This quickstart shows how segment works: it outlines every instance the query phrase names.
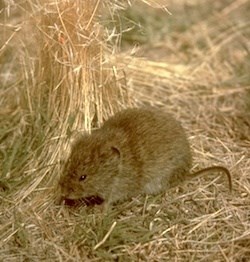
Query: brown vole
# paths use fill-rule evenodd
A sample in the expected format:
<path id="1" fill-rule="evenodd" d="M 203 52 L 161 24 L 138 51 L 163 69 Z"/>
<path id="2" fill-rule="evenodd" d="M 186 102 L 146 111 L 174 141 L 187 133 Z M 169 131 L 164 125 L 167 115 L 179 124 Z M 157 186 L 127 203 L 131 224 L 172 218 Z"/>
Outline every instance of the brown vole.
<path id="1" fill-rule="evenodd" d="M 211 167 L 203 169 L 193 174 L 190 174 L 192 160 L 189 143 L 185 133 L 179 122 L 175 120 L 172 116 L 155 108 L 139 109 L 134 108 L 124 110 L 116 114 L 105 122 L 101 128 L 93 131 L 91 135 L 85 134 L 73 144 L 71 153 L 66 163 L 60 183 L 62 198 L 69 201 L 80 199 L 92 199 L 93 196 L 103 200 L 106 203 L 113 203 L 119 200 L 124 200 L 142 194 L 157 194 L 179 184 L 184 181 L 209 172 L 224 172 L 228 177 L 230 189 L 231 189 L 231 177 L 229 172 L 226 168 L 219 166 Z"/>

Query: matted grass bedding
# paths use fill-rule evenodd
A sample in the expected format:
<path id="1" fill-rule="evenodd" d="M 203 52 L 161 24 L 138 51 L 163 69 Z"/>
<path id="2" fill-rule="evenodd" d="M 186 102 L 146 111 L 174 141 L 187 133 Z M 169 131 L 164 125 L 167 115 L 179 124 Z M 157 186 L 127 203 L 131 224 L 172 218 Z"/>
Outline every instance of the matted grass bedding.
<path id="1" fill-rule="evenodd" d="M 250 61 L 249 3 L 243 0 L 227 1 L 167 1 L 169 13 L 137 2 L 124 11 L 118 3 L 107 1 L 85 1 L 51 1 L 0 1 L 0 25 L 1 29 L 0 52 L 1 69 L 0 76 L 0 160 L 0 261 L 229 261 L 246 262 L 250 260 Z M 164 194 L 155 196 L 139 196 L 129 201 L 115 205 L 107 214 L 103 214 L 99 207 L 69 206 L 55 204 L 58 194 L 57 185 L 61 169 L 61 161 L 67 157 L 70 143 L 77 133 L 88 130 L 93 126 L 97 126 L 110 115 L 122 108 L 142 105 L 154 105 L 172 113 L 186 128 L 193 152 L 194 171 L 212 165 L 222 165 L 228 167 L 232 175 L 233 191 L 229 193 L 227 180 L 215 175 L 197 178 L 170 190 Z M 103 27 L 97 18 L 105 14 L 106 23 L 111 23 L 116 29 Z M 117 52 L 115 45 L 121 41 L 123 50 Z M 82 10 L 88 10 L 83 16 Z"/>

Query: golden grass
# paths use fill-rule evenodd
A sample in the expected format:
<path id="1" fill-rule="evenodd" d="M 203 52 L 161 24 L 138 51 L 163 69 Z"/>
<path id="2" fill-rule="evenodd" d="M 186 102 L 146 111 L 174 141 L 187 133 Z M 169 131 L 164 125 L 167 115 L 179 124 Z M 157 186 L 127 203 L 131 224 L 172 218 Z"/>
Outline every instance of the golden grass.
<path id="1" fill-rule="evenodd" d="M 147 17 L 153 21 L 157 16 L 165 29 L 160 32 L 154 29 L 154 23 L 149 22 L 149 30 L 145 27 L 149 43 L 142 36 L 142 45 L 134 55 L 124 52 L 111 54 L 106 39 L 110 37 L 96 18 L 107 8 L 113 12 L 111 2 L 105 2 L 105 6 L 100 5 L 100 1 L 18 1 L 1 11 L 1 22 L 0 59 L 2 63 L 0 105 L 0 155 L 1 159 L 0 182 L 0 260 L 5 261 L 237 261 L 246 262 L 250 256 L 250 130 L 249 26 L 247 1 L 237 0 L 230 3 L 223 0 L 215 6 L 213 1 L 205 1 L 199 4 L 194 1 L 167 1 L 172 16 L 153 8 L 151 17 L 149 8 L 143 5 L 131 7 L 140 19 L 141 9 L 148 13 Z M 66 156 L 69 143 L 76 133 L 99 125 L 103 120 L 116 111 L 133 103 L 137 105 L 150 104 L 172 112 L 183 124 L 187 130 L 194 153 L 194 169 L 217 164 L 226 165 L 233 175 L 233 191 L 230 195 L 225 180 L 212 176 L 193 180 L 158 196 L 138 197 L 130 201 L 117 205 L 105 216 L 97 208 L 55 206 L 57 182 L 60 172 L 60 160 Z M 141 40 L 138 34 L 130 39 Z M 143 54 L 144 58 L 139 58 L 136 54 Z M 161 40 L 154 43 L 154 37 Z"/>

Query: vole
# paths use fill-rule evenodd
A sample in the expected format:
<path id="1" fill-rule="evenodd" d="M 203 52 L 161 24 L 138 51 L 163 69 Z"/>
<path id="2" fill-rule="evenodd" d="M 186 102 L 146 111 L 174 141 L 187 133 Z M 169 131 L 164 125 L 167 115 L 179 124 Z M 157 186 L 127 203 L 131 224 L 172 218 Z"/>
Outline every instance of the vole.
<path id="1" fill-rule="evenodd" d="M 110 204 L 136 196 L 140 194 L 157 194 L 177 185 L 186 180 L 202 175 L 213 172 L 222 172 L 228 176 L 230 191 L 232 187 L 231 176 L 227 168 L 220 166 L 214 166 L 203 169 L 190 175 L 190 169 L 192 164 L 192 160 L 190 146 L 185 132 L 180 123 L 169 114 L 158 109 L 149 107 L 151 108 L 131 108 L 119 112 L 106 121 L 101 128 L 95 130 L 90 134 L 85 134 L 75 141 L 59 182 L 62 198 L 68 201 L 97 198 L 99 203 L 104 202 Z"/>

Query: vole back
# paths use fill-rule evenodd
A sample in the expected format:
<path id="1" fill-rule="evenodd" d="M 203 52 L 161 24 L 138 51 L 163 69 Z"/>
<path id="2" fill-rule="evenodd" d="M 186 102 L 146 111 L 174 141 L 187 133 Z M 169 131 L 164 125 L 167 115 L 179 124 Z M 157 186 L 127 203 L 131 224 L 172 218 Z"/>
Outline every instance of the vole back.
<path id="1" fill-rule="evenodd" d="M 146 109 L 138 109 L 135 108 L 122 111 L 118 113 L 105 122 L 100 132 L 109 132 L 109 130 L 116 130 L 117 133 L 122 134 L 120 141 L 118 142 L 122 156 L 122 166 L 124 170 L 137 170 L 137 175 L 139 182 L 142 178 L 141 184 L 147 194 L 153 194 L 179 184 L 189 172 L 192 163 L 190 148 L 185 132 L 180 124 L 170 115 L 160 110 L 152 108 Z"/>

